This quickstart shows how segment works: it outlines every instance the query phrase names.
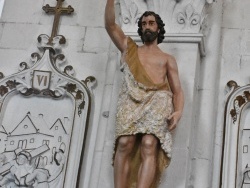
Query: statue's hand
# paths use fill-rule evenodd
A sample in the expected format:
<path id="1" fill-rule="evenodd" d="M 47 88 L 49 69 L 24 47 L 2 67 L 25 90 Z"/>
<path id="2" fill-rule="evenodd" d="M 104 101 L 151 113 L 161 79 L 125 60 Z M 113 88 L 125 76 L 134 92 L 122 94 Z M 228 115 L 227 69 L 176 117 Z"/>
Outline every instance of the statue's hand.
<path id="1" fill-rule="evenodd" d="M 171 131 L 175 129 L 177 125 L 177 124 L 181 117 L 181 112 L 179 111 L 177 111 L 173 113 L 167 118 L 168 123 L 168 127 L 169 131 Z"/>

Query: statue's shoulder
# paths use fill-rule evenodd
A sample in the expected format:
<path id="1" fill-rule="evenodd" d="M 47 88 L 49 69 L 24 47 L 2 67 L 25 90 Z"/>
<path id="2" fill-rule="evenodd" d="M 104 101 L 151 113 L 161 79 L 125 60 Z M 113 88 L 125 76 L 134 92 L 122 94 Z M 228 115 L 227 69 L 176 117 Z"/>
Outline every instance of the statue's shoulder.
<path id="1" fill-rule="evenodd" d="M 164 52 L 163 53 L 167 61 L 174 62 L 176 61 L 174 56 L 168 53 Z"/>
<path id="2" fill-rule="evenodd" d="M 171 68 L 169 67 L 173 68 L 177 66 L 176 60 L 174 56 L 170 54 L 164 52 L 166 63 L 167 67 L 168 67 Z"/>
<path id="3" fill-rule="evenodd" d="M 131 37 L 127 36 L 127 48 L 132 47 L 138 46 L 137 45 L 136 43 Z"/>
<path id="4" fill-rule="evenodd" d="M 133 54 L 137 52 L 138 45 L 136 43 L 131 37 L 127 37 L 127 43 L 126 50 L 125 50 L 127 55 L 129 55 Z"/>

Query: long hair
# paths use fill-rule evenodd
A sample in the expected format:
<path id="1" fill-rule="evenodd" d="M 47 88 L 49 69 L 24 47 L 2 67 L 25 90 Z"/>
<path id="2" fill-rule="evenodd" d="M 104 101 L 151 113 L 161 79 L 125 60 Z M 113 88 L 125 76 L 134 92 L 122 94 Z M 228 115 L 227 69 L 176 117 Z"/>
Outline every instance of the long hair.
<path id="1" fill-rule="evenodd" d="M 142 14 L 143 15 L 139 18 L 138 25 L 138 31 L 137 31 L 139 35 L 140 36 L 143 43 L 144 43 L 144 41 L 142 35 L 143 35 L 142 28 L 142 18 L 145 17 L 150 16 L 150 15 L 155 17 L 156 22 L 158 26 L 158 28 L 160 31 L 158 35 L 157 44 L 158 42 L 158 44 L 162 42 L 164 38 L 165 31 L 164 27 L 165 25 L 159 15 L 152 11 L 147 11 Z"/>

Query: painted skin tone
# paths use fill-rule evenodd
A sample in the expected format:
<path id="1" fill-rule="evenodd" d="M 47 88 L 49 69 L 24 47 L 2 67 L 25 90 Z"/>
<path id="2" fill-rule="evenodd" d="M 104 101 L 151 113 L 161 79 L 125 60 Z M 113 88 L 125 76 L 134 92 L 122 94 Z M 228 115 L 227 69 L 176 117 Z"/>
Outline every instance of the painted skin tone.
<path id="1" fill-rule="evenodd" d="M 139 59 L 144 68 L 154 83 L 157 84 L 165 82 L 166 76 L 167 76 L 171 90 L 173 94 L 173 98 L 174 112 L 168 117 L 168 128 L 170 132 L 175 129 L 178 122 L 181 117 L 184 104 L 184 97 L 179 78 L 177 65 L 174 57 L 161 51 L 161 50 L 157 45 L 157 38 L 153 41 L 145 42 L 143 45 L 138 47 L 138 53 Z M 157 138 L 153 135 L 143 135 L 141 143 L 141 151 L 142 163 L 139 169 L 137 188 L 149 188 L 154 180 L 156 169 L 156 150 L 158 142 Z M 117 144 L 117 148 L 114 161 L 114 180 L 115 188 L 128 188 L 127 184 L 129 172 L 130 155 L 135 143 L 135 135 L 125 136 L 120 137 Z M 127 49 L 127 38 L 119 26 L 115 23 L 114 0 L 107 0 L 105 12 L 105 26 L 108 33 L 114 43 L 121 52 L 122 53 Z M 148 30 L 155 32 L 160 32 L 154 16 L 150 15 L 142 18 L 142 31 Z"/>

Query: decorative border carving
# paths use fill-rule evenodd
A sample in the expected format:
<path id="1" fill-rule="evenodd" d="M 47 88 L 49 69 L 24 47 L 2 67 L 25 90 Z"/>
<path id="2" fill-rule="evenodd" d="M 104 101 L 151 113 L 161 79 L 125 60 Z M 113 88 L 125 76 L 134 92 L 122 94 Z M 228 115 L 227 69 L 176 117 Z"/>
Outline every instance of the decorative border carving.
<path id="1" fill-rule="evenodd" d="M 231 80 L 227 84 L 227 88 L 228 93 L 226 96 L 227 98 L 225 108 L 224 126 L 223 143 L 223 153 L 221 167 L 221 171 L 220 186 L 223 188 L 231 188 L 240 187 L 243 183 L 242 179 L 245 174 L 246 173 L 241 170 L 243 162 L 241 165 L 242 159 L 242 143 L 243 143 L 242 139 L 243 131 L 248 129 L 244 129 L 243 120 L 243 114 L 249 105 L 250 99 L 250 84 L 240 87 L 236 82 Z"/>
<path id="2" fill-rule="evenodd" d="M 179 12 L 177 15 L 177 21 L 180 25 L 184 25 L 183 26 L 181 29 L 183 32 L 183 30 L 188 31 L 192 31 L 194 27 L 200 27 L 201 21 L 201 15 L 195 11 L 194 6 L 193 8 L 192 4 L 188 4 L 184 9 L 183 12 Z"/>
<path id="3" fill-rule="evenodd" d="M 209 6 L 215 1 L 211 0 L 193 0 L 195 1 L 187 0 L 186 1 L 180 0 L 148 0 L 144 1 L 126 0 L 120 0 L 121 17 L 121 21 L 122 27 L 125 32 L 137 32 L 137 23 L 139 18 L 144 12 L 149 10 L 155 12 L 159 14 L 166 25 L 166 29 L 167 33 L 197 33 L 204 32 L 206 23 L 207 14 L 207 10 Z"/>
<path id="4" fill-rule="evenodd" d="M 5 84 L 7 85 L 0 85 L 0 96 L 2 97 L 12 90 L 16 88 L 16 86 L 20 84 L 21 83 L 16 82 L 16 80 L 8 80 Z"/>
<path id="5" fill-rule="evenodd" d="M 164 43 L 187 43 L 198 44 L 200 52 L 201 57 L 205 57 L 206 56 L 205 45 L 204 36 L 201 34 L 164 34 L 165 38 L 163 42 Z M 129 36 L 133 39 L 133 40 L 137 42 L 141 42 L 141 40 L 139 36 L 135 33 L 124 33 Z"/>
<path id="6" fill-rule="evenodd" d="M 76 100 L 80 100 L 80 104 L 78 106 L 78 115 L 80 116 L 85 106 L 85 99 L 84 101 L 85 97 L 84 94 L 81 90 L 77 89 L 77 88 L 76 84 L 68 83 L 67 83 L 65 87 L 64 85 L 64 89 L 68 90 L 66 91 L 72 94 Z"/>
<path id="7" fill-rule="evenodd" d="M 248 91 L 244 91 L 242 95 L 239 95 L 235 97 L 234 102 L 233 109 L 230 110 L 230 115 L 231 115 L 233 119 L 233 123 L 235 124 L 235 123 L 239 117 L 240 111 L 242 106 L 246 103 L 250 101 L 250 92 Z"/>
<path id="8" fill-rule="evenodd" d="M 69 141 L 67 142 L 65 155 L 66 159 L 65 163 L 65 167 L 62 172 L 63 176 L 62 182 L 64 187 L 75 187 L 77 182 L 78 172 L 84 150 L 88 127 L 88 122 L 90 118 L 91 100 L 92 94 L 91 90 L 96 83 L 96 79 L 92 76 L 88 76 L 84 81 L 77 80 L 74 76 L 74 70 L 71 65 L 63 66 L 66 59 L 64 55 L 60 54 L 61 44 L 59 41 L 55 46 L 48 46 L 45 42 L 48 38 L 43 36 L 44 37 L 38 37 L 39 46 L 43 53 L 42 55 L 36 52 L 31 55 L 31 59 L 29 63 L 21 62 L 19 66 L 19 72 L 10 76 L 6 77 L 0 72 L 0 112 L 3 113 L 11 96 L 18 95 L 28 98 L 39 97 L 55 99 L 59 100 L 66 97 L 72 101 L 72 125 L 70 125 L 71 131 L 69 135 Z M 49 148 L 43 151 L 50 151 L 51 153 L 52 148 Z"/>

